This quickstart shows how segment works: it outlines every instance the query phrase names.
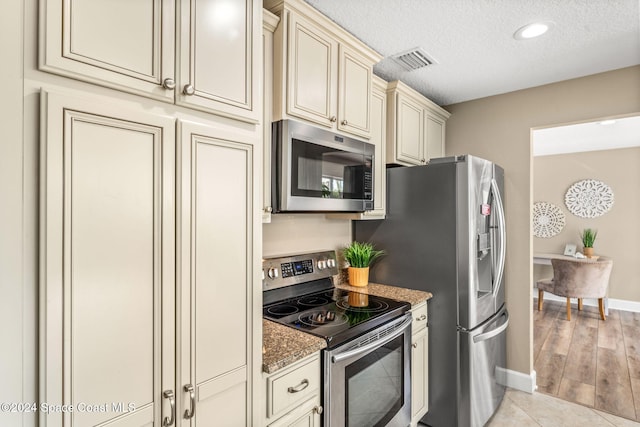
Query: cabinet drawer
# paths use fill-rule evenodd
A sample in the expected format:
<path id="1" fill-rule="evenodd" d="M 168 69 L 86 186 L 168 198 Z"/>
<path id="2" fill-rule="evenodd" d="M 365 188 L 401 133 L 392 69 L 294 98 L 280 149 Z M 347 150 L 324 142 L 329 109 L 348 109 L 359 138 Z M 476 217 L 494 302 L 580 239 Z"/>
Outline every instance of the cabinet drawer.
<path id="1" fill-rule="evenodd" d="M 268 417 L 276 416 L 281 413 L 289 409 L 293 406 L 307 399 L 314 394 L 318 394 L 320 386 L 320 372 L 321 368 L 319 358 L 315 358 L 309 362 L 279 376 L 275 376 L 267 380 L 268 384 Z"/>
<path id="2" fill-rule="evenodd" d="M 413 320 L 412 329 L 412 335 L 420 331 L 427 326 L 427 303 L 425 302 L 412 309 Z"/>

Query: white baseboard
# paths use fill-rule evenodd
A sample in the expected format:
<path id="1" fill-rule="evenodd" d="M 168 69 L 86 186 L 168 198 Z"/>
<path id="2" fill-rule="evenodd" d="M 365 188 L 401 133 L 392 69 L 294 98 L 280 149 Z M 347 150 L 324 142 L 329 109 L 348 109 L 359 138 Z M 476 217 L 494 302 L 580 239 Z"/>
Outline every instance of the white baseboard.
<path id="1" fill-rule="evenodd" d="M 499 372 L 496 372 L 497 381 L 505 386 L 528 393 L 532 393 L 537 389 L 536 380 L 536 371 L 534 370 L 529 374 L 527 374 L 507 369 L 500 368 L 498 367 Z"/>
<path id="2" fill-rule="evenodd" d="M 634 312 L 640 312 L 640 302 L 639 302 L 609 298 L 605 299 L 606 303 L 608 309 L 613 309 Z M 566 298 L 557 296 L 546 291 L 544 295 L 544 300 L 557 301 L 562 302 L 566 302 Z M 583 305 L 589 306 L 598 307 L 597 299 L 583 299 Z M 537 292 L 534 292 L 534 299 L 537 300 Z"/>

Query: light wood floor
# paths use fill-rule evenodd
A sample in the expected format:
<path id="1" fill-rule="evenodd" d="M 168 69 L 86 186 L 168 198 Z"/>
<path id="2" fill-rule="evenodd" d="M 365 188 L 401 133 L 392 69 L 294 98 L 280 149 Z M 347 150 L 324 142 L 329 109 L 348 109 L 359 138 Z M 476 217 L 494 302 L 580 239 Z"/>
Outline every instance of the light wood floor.
<path id="1" fill-rule="evenodd" d="M 597 307 L 584 307 L 584 311 L 578 312 L 576 303 L 572 305 L 572 319 L 569 323 L 566 319 L 566 303 L 545 300 L 543 311 L 537 312 L 537 300 L 533 300 L 534 320 L 534 368 L 537 374 L 538 392 L 544 393 L 633 420 L 640 421 L 640 313 L 611 310 L 606 321 L 600 321 Z"/>

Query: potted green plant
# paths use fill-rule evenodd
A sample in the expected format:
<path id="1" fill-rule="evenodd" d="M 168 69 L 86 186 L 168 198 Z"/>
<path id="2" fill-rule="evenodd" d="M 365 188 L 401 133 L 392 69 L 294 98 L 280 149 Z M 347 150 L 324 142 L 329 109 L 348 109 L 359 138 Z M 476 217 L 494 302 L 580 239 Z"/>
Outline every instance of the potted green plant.
<path id="1" fill-rule="evenodd" d="M 588 258 L 592 258 L 594 253 L 593 245 L 597 236 L 597 230 L 589 228 L 583 230 L 580 236 L 583 244 L 583 254 Z"/>
<path id="2" fill-rule="evenodd" d="M 349 284 L 352 286 L 367 286 L 369 274 L 369 267 L 378 259 L 386 253 L 382 250 L 376 250 L 371 243 L 354 242 L 343 249 L 343 255 L 345 259 L 349 264 L 348 272 L 349 280 Z"/>

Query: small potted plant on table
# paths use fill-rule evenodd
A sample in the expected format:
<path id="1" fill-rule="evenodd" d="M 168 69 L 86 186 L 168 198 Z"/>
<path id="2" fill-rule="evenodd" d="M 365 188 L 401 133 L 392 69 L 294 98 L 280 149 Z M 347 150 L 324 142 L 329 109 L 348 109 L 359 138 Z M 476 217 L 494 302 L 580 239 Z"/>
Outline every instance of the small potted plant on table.
<path id="1" fill-rule="evenodd" d="M 592 258 L 594 254 L 593 246 L 597 235 L 597 231 L 589 228 L 583 230 L 580 236 L 583 244 L 583 254 L 588 258 Z"/>
<path id="2" fill-rule="evenodd" d="M 343 250 L 344 257 L 349 264 L 348 273 L 350 286 L 368 286 L 369 267 L 379 258 L 386 253 L 382 250 L 378 250 L 374 249 L 373 245 L 369 243 L 363 243 L 354 241 Z"/>

